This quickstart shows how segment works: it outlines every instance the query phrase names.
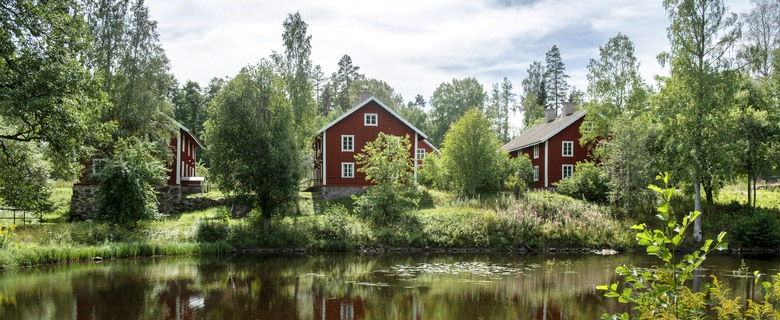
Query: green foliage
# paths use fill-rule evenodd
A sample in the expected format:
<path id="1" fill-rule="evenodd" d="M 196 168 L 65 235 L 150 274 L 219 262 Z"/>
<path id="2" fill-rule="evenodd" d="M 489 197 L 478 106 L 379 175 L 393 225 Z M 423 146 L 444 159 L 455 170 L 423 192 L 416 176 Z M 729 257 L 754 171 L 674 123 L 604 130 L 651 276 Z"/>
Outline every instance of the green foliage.
<path id="1" fill-rule="evenodd" d="M 465 196 L 473 197 L 480 193 L 497 192 L 506 172 L 503 166 L 506 162 L 507 154 L 499 149 L 501 145 L 491 127 L 490 123 L 478 109 L 471 109 L 452 125 L 446 136 L 442 151 L 443 163 L 452 180 L 453 188 Z"/>
<path id="2" fill-rule="evenodd" d="M 228 238 L 229 226 L 228 221 L 220 220 L 203 220 L 197 225 L 197 230 L 195 236 L 195 240 L 199 243 L 213 243 L 217 242 L 224 241 Z"/>
<path id="3" fill-rule="evenodd" d="M 675 254 L 683 242 L 686 230 L 700 214 L 698 210 L 686 215 L 680 223 L 669 214 L 669 203 L 675 189 L 669 186 L 669 174 L 665 173 L 656 177 L 664 183 L 663 188 L 652 185 L 648 186 L 662 196 L 662 201 L 658 208 L 658 218 L 665 224 L 663 228 L 652 230 L 644 224 L 634 225 L 631 230 L 637 230 L 636 238 L 639 245 L 645 247 L 647 254 L 663 260 L 663 266 L 646 269 L 624 266 L 617 267 L 616 272 L 625 280 L 622 286 L 618 283 L 598 286 L 597 289 L 605 291 L 604 297 L 617 298 L 620 303 L 632 305 L 632 317 L 644 319 L 695 319 L 704 317 L 707 313 L 704 292 L 693 292 L 685 283 L 693 279 L 695 270 L 703 263 L 707 255 L 713 251 L 726 249 L 727 245 L 723 240 L 726 232 L 721 232 L 715 240 L 709 239 L 704 242 L 701 248 L 685 255 L 682 259 L 676 259 Z M 629 319 L 628 313 L 610 316 L 605 313 L 601 319 Z"/>
<path id="4" fill-rule="evenodd" d="M 580 162 L 576 164 L 576 169 L 572 176 L 557 183 L 557 191 L 562 194 L 592 202 L 605 203 L 607 199 L 609 191 L 609 180 L 603 168 L 597 165 L 593 162 Z"/>
<path id="5" fill-rule="evenodd" d="M 412 174 L 413 166 L 413 159 L 409 150 L 413 150 L 408 136 L 401 137 L 389 135 L 380 132 L 375 141 L 367 142 L 361 152 L 355 155 L 355 161 L 359 167 L 357 170 L 366 174 L 366 180 L 372 183 L 365 193 L 356 199 L 357 210 L 366 216 L 371 217 L 378 221 L 392 219 L 403 211 L 416 207 L 419 199 Z"/>
<path id="6" fill-rule="evenodd" d="M 96 201 L 97 217 L 102 220 L 121 225 L 135 224 L 139 221 L 153 218 L 157 213 L 158 203 L 155 192 L 155 187 L 160 185 L 164 182 L 166 171 L 164 164 L 152 156 L 154 146 L 150 143 L 133 137 L 126 139 L 122 139 L 117 142 L 114 156 L 106 160 L 97 173 L 97 178 L 99 185 L 98 197 Z"/>
<path id="7" fill-rule="evenodd" d="M 47 209 L 48 180 L 50 171 L 60 176 L 72 177 L 78 167 L 73 158 L 83 159 L 92 153 L 92 144 L 106 138 L 98 119 L 105 105 L 96 81 L 82 62 L 83 53 L 89 46 L 89 36 L 86 24 L 80 14 L 79 3 L 70 0 L 52 1 L 14 0 L 4 2 L 0 9 L 0 42 L 2 46 L 0 53 L 0 77 L 2 81 L 0 88 L 0 151 L 0 203 L 9 206 L 37 209 Z"/>
<path id="8" fill-rule="evenodd" d="M 565 65 L 563 62 L 557 45 L 553 45 L 550 50 L 546 53 L 546 67 L 544 75 L 545 81 L 547 98 L 545 106 L 548 109 L 555 109 L 560 111 L 563 102 L 567 102 L 567 97 L 569 86 L 566 80 L 570 76 L 565 73 Z"/>
<path id="9" fill-rule="evenodd" d="M 170 156 L 169 143 L 173 125 L 165 115 L 172 115 L 172 108 L 168 98 L 174 85 L 174 78 L 169 72 L 169 61 L 159 41 L 159 35 L 156 30 L 157 23 L 151 19 L 148 8 L 142 0 L 118 1 L 84 0 L 85 16 L 89 23 L 92 35 L 92 45 L 84 53 L 88 66 L 103 79 L 101 88 L 108 96 L 111 103 L 102 116 L 104 122 L 116 124 L 117 129 L 113 134 L 115 138 L 137 137 L 152 141 L 156 147 L 156 155 L 163 161 L 168 161 Z"/>
<path id="10" fill-rule="evenodd" d="M 533 61 L 527 70 L 527 76 L 522 82 L 523 92 L 523 96 L 521 100 L 521 109 L 523 112 L 523 124 L 524 128 L 531 128 L 540 119 L 544 119 L 544 109 L 547 102 L 547 93 L 544 68 L 540 61 Z"/>
<path id="11" fill-rule="evenodd" d="M 13 237 L 14 230 L 16 229 L 16 225 L 10 225 L 6 226 L 0 225 L 0 249 L 4 249 L 8 247 L 11 243 L 10 238 Z"/>
<path id="12" fill-rule="evenodd" d="M 206 124 L 206 142 L 209 147 L 207 151 L 211 161 L 210 174 L 222 191 L 249 197 L 253 205 L 259 207 L 265 220 L 279 213 L 297 198 L 300 169 L 299 155 L 295 147 L 296 143 L 293 125 L 293 110 L 285 94 L 286 87 L 284 81 L 270 62 L 263 60 L 258 65 L 245 68 L 217 94 L 209 111 L 210 118 Z"/>
<path id="13" fill-rule="evenodd" d="M 747 247 L 752 247 L 773 248 L 780 245 L 780 220 L 774 212 L 761 210 L 748 216 L 742 216 L 733 222 L 732 232 L 732 236 L 735 241 Z"/>
<path id="14" fill-rule="evenodd" d="M 429 140 L 436 144 L 441 144 L 445 139 L 445 135 L 451 127 L 453 123 L 464 116 L 469 110 L 474 109 L 483 110 L 486 97 L 486 93 L 482 85 L 474 78 L 466 78 L 464 79 L 454 79 L 449 83 L 443 83 L 439 85 L 432 95 L 430 102 L 432 109 L 429 115 L 431 123 L 431 130 L 429 133 Z"/>
<path id="15" fill-rule="evenodd" d="M 524 156 L 513 158 L 509 157 L 505 158 L 506 162 L 503 166 L 505 169 L 503 176 L 507 178 L 505 185 L 505 189 L 513 190 L 517 190 L 518 193 L 524 193 L 528 187 L 532 186 L 533 180 L 533 165 L 527 154 L 522 155 Z"/>
<path id="16" fill-rule="evenodd" d="M 437 153 L 427 153 L 423 161 L 422 165 L 418 170 L 418 183 L 427 187 L 443 190 L 451 190 L 451 185 L 447 169 L 444 165 L 442 157 Z"/>

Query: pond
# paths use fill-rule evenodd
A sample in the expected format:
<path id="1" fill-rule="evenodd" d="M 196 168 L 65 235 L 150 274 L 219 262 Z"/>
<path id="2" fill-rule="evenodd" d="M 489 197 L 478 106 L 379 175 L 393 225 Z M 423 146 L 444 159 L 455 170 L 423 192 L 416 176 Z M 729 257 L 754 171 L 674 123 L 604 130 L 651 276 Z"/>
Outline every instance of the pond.
<path id="1" fill-rule="evenodd" d="M 616 281 L 615 267 L 622 264 L 649 265 L 656 262 L 642 255 L 622 254 L 608 257 L 582 254 L 406 254 L 371 255 L 339 254 L 304 255 L 254 255 L 230 257 L 181 257 L 110 261 L 64 265 L 0 273 L 0 319 L 597 319 L 605 311 L 617 311 L 624 307 L 612 299 L 604 299 L 594 286 Z M 779 272 L 780 257 L 711 256 L 705 262 L 701 277 L 715 274 L 736 293 L 744 297 L 755 294 L 752 279 L 734 276 L 733 270 L 738 270 L 743 258 L 749 268 L 771 274 Z"/>

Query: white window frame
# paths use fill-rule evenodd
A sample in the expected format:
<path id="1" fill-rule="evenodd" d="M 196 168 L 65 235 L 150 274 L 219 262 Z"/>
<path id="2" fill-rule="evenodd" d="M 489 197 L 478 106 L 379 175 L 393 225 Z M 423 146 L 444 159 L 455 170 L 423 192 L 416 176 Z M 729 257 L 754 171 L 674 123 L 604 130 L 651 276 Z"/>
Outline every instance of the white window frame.
<path id="1" fill-rule="evenodd" d="M 533 158 L 535 159 L 539 158 L 539 145 L 537 144 L 538 145 L 534 145 L 533 152 Z"/>
<path id="2" fill-rule="evenodd" d="M 565 157 L 573 157 L 574 155 L 574 142 L 572 141 L 563 141 L 562 144 L 562 156 Z M 567 143 L 569 146 L 569 154 L 566 153 L 567 149 Z"/>
<path id="3" fill-rule="evenodd" d="M 355 142 L 354 135 L 341 135 L 341 151 L 344 152 L 354 152 L 354 148 Z M 349 148 L 345 148 L 345 138 L 349 139 L 350 143 Z"/>
<path id="4" fill-rule="evenodd" d="M 354 162 L 342 162 L 341 165 L 341 177 L 344 178 L 354 178 L 355 172 L 355 166 Z"/>
<path id="5" fill-rule="evenodd" d="M 418 148 L 416 149 L 415 158 L 417 160 L 423 160 L 426 154 L 426 150 L 423 148 Z"/>
<path id="6" fill-rule="evenodd" d="M 364 116 L 364 125 L 367 126 L 378 126 L 378 114 L 376 113 L 365 113 Z M 369 119 L 373 118 L 373 123 L 371 123 L 370 124 Z"/>
<path id="7" fill-rule="evenodd" d="M 533 181 L 535 182 L 539 181 L 539 166 L 533 166 Z"/>
<path id="8" fill-rule="evenodd" d="M 572 176 L 574 172 L 574 165 L 569 164 L 566 164 L 562 165 L 562 180 L 568 178 Z M 568 167 L 569 174 L 568 176 L 566 175 L 567 169 Z"/>
<path id="9" fill-rule="evenodd" d="M 93 158 L 92 161 L 92 169 L 91 167 L 92 174 L 97 174 L 99 170 L 98 171 L 98 166 L 102 166 L 106 161 L 108 159 L 102 158 Z"/>

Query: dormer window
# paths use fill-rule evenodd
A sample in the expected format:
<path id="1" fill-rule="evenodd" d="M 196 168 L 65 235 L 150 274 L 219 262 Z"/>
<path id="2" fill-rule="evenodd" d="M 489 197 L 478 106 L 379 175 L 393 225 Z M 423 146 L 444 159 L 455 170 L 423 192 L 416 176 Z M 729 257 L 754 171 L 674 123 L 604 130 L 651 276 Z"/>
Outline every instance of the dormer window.
<path id="1" fill-rule="evenodd" d="M 376 113 L 368 113 L 364 114 L 364 125 L 367 126 L 377 126 L 377 122 L 378 116 Z"/>

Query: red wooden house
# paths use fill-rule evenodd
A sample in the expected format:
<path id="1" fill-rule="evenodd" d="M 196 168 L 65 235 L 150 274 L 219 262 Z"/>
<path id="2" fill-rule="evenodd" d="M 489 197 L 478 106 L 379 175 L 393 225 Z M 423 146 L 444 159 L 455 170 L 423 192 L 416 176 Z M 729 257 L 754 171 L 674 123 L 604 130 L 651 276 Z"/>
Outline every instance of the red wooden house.
<path id="1" fill-rule="evenodd" d="M 557 182 L 572 175 L 575 169 L 575 164 L 590 158 L 589 150 L 579 144 L 580 136 L 580 127 L 584 121 L 585 110 L 574 112 L 572 104 L 564 104 L 563 116 L 555 118 L 555 109 L 545 109 L 545 123 L 532 127 L 505 145 L 501 149 L 509 151 L 511 157 L 517 157 L 526 154 L 531 160 L 534 172 L 532 188 L 553 188 Z"/>
<path id="2" fill-rule="evenodd" d="M 368 97 L 368 93 L 361 93 L 360 100 L 348 111 L 325 126 L 316 133 L 312 147 L 315 153 L 314 172 L 313 177 L 315 186 L 319 188 L 326 197 L 336 197 L 359 193 L 370 184 L 365 178 L 365 174 L 358 171 L 359 167 L 355 162 L 354 156 L 360 152 L 367 142 L 374 141 L 380 132 L 397 136 L 408 136 L 414 147 L 409 151 L 410 155 L 416 159 L 414 169 L 414 176 L 416 181 L 417 171 L 422 159 L 426 153 L 439 151 L 426 141 L 427 136 L 414 126 L 405 120 L 383 103 L 374 97 Z"/>
<path id="3" fill-rule="evenodd" d="M 181 201 L 181 194 L 196 193 L 202 192 L 205 179 L 196 175 L 196 150 L 204 147 L 185 126 L 171 118 L 169 118 L 176 127 L 176 132 L 171 136 L 170 147 L 173 154 L 172 161 L 167 164 L 168 172 L 165 187 L 158 189 L 158 197 L 161 212 L 168 212 L 177 203 Z M 104 159 L 92 158 L 90 162 L 86 164 L 73 188 L 70 210 L 70 218 L 85 218 L 93 213 L 93 203 L 97 194 L 97 182 L 92 175 L 96 170 L 96 166 Z"/>
<path id="4" fill-rule="evenodd" d="M 196 150 L 204 147 L 193 134 L 189 130 L 180 123 L 172 119 L 171 120 L 178 128 L 176 135 L 171 138 L 171 148 L 174 152 L 175 158 L 174 162 L 168 164 L 168 177 L 167 184 L 170 186 L 180 185 L 182 188 L 182 193 L 195 193 L 202 192 L 203 185 L 205 181 L 204 177 L 198 177 L 196 174 Z"/>

